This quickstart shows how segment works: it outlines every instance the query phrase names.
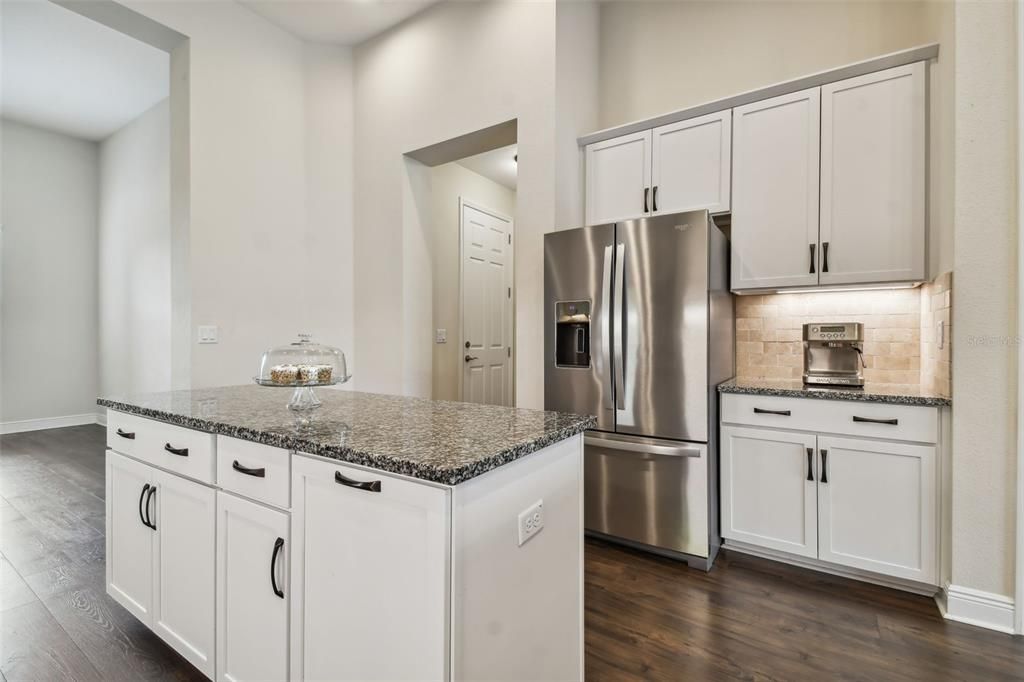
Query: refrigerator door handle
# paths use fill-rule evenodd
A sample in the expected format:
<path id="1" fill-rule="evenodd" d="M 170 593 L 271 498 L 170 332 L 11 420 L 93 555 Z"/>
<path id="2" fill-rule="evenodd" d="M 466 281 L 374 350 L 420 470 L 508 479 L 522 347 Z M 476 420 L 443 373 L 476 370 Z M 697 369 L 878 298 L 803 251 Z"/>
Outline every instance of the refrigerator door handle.
<path id="1" fill-rule="evenodd" d="M 599 329 L 597 330 L 604 351 L 602 355 L 604 359 L 608 359 L 607 345 L 611 340 L 611 333 L 609 323 L 611 316 L 611 306 L 612 250 L 613 246 L 609 245 L 604 248 L 602 283 L 600 321 Z M 610 380 L 608 396 L 614 396 L 614 374 L 609 366 L 608 376 Z M 609 410 L 615 409 L 613 405 L 607 402 L 602 406 Z"/>
<path id="2" fill-rule="evenodd" d="M 615 388 L 615 395 L 616 409 L 621 410 L 625 409 L 624 400 L 626 389 L 625 383 L 626 373 L 624 358 L 625 329 L 624 310 L 625 287 L 624 282 L 624 257 L 625 243 L 617 243 L 615 257 L 614 308 L 613 321 L 614 375 L 617 380 Z"/>
<path id="3" fill-rule="evenodd" d="M 692 446 L 658 445 L 640 442 L 634 442 L 623 440 L 617 440 L 588 436 L 584 436 L 584 444 L 594 447 L 663 456 L 684 457 L 700 457 L 702 453 L 700 449 Z"/>

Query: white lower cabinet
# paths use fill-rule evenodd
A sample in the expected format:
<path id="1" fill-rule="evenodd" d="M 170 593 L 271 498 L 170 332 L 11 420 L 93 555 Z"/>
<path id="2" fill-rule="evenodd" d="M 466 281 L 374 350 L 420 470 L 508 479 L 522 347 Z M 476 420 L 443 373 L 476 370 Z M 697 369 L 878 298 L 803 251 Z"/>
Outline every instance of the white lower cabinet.
<path id="1" fill-rule="evenodd" d="M 385 475 L 298 456 L 293 459 L 292 591 L 291 678 L 297 680 L 445 680 L 448 657 L 448 613 L 449 491 Z"/>
<path id="2" fill-rule="evenodd" d="M 936 582 L 936 447 L 826 436 L 818 436 L 822 472 L 819 477 L 818 531 L 820 559 L 857 568 L 927 583 Z"/>
<path id="3" fill-rule="evenodd" d="M 107 535 L 108 551 L 107 592 L 209 678 L 214 675 L 214 512 L 215 490 L 113 452 L 107 451 L 108 506 Z"/>
<path id="4" fill-rule="evenodd" d="M 815 435 L 811 434 L 723 426 L 721 438 L 722 534 L 726 537 L 803 556 L 815 557 L 818 553 L 817 487 L 814 472 Z"/>
<path id="5" fill-rule="evenodd" d="M 721 424 L 721 505 L 722 533 L 727 546 L 760 548 L 922 584 L 939 584 L 939 454 L 938 414 L 924 414 L 939 408 L 896 406 L 886 412 L 884 406 L 801 399 L 756 397 L 761 414 L 781 415 L 777 419 L 792 419 L 807 428 L 793 404 L 801 400 L 813 404 L 823 426 L 866 430 L 891 427 L 893 436 L 907 441 L 852 437 L 751 425 L 759 416 L 746 416 L 749 395 L 724 395 L 722 419 L 743 419 L 749 423 Z M 896 416 L 886 420 L 855 416 L 849 427 L 844 416 L 851 408 L 864 413 L 868 407 Z M 908 437 L 924 438 L 925 417 L 931 417 L 933 443 L 912 442 Z"/>
<path id="6" fill-rule="evenodd" d="M 217 491 L 217 658 L 216 679 L 225 682 L 242 682 L 252 680 L 286 680 L 288 676 L 288 561 L 290 549 L 289 536 L 289 515 L 223 491 Z"/>
<path id="7" fill-rule="evenodd" d="M 151 626 L 155 591 L 154 584 L 153 558 L 155 545 L 155 532 L 146 519 L 146 500 L 157 481 L 157 472 L 154 468 L 108 450 L 106 456 L 106 580 L 108 593 L 144 624 Z"/>

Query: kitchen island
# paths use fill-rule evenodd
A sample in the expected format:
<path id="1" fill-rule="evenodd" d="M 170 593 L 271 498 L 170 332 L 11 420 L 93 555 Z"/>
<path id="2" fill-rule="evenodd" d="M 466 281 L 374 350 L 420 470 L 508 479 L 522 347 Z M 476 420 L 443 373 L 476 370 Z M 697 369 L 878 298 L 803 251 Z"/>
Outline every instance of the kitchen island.
<path id="1" fill-rule="evenodd" d="M 321 391 L 322 408 L 301 422 L 285 406 L 287 393 L 267 387 L 241 386 L 100 399 L 107 411 L 107 592 L 209 677 L 221 680 L 274 679 L 390 680 L 403 679 L 582 679 L 582 432 L 593 425 L 592 417 L 334 390 Z"/>

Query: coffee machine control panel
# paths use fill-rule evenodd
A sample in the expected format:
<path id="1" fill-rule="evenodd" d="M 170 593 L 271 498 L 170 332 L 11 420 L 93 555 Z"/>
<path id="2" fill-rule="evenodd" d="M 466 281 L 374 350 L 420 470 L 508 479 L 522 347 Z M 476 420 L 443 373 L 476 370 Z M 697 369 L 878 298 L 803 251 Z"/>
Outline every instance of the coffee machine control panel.
<path id="1" fill-rule="evenodd" d="M 836 341 L 859 342 L 863 341 L 863 325 L 859 323 L 844 323 L 840 324 L 803 324 L 803 341 Z"/>

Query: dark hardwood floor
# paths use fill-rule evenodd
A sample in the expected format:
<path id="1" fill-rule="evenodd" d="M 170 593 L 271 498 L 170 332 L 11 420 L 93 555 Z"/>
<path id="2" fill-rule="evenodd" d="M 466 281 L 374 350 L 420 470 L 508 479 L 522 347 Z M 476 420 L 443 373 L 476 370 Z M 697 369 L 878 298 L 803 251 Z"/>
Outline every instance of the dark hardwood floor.
<path id="1" fill-rule="evenodd" d="M 930 599 L 726 552 L 708 575 L 664 559 L 588 539 L 586 546 L 586 674 L 588 680 L 1024 680 L 1024 640 L 942 620 Z M 0 680 L 199 680 L 205 678 L 104 593 L 104 431 L 98 426 L 85 426 L 4 436 L 0 445 Z"/>

